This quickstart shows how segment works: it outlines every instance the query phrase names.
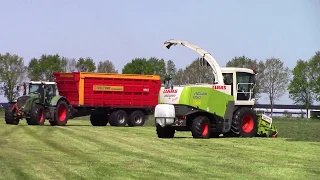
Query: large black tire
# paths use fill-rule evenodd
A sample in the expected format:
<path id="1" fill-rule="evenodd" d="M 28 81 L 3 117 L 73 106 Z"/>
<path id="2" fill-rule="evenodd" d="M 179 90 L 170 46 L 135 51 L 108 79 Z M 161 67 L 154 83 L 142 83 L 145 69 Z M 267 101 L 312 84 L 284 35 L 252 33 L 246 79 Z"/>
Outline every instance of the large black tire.
<path id="1" fill-rule="evenodd" d="M 55 125 L 60 126 L 64 126 L 66 125 L 69 118 L 69 107 L 66 101 L 64 100 L 60 100 L 57 105 L 55 110 L 54 117 Z M 53 123 L 52 125 L 54 125 Z"/>
<path id="2" fill-rule="evenodd" d="M 27 119 L 28 126 L 29 125 L 44 125 L 45 119 L 45 109 L 42 105 L 38 104 L 34 104 L 34 105 L 31 110 L 30 118 Z"/>
<path id="3" fill-rule="evenodd" d="M 20 119 L 14 116 L 14 114 L 16 111 L 16 109 L 14 109 L 11 111 L 12 108 L 14 108 L 12 107 L 16 105 L 16 103 L 8 103 L 6 108 L 5 111 L 5 120 L 6 124 L 13 125 L 18 125 L 20 121 Z"/>
<path id="4" fill-rule="evenodd" d="M 171 126 L 169 126 L 161 127 L 158 123 L 156 127 L 156 133 L 157 131 L 158 138 L 173 138 L 175 133 L 175 127 Z"/>
<path id="5" fill-rule="evenodd" d="M 246 107 L 242 107 L 244 108 L 239 108 L 234 114 L 233 116 L 231 129 L 229 133 L 226 134 L 226 136 L 231 137 L 256 137 L 257 132 L 258 128 L 258 119 L 256 114 L 253 109 Z"/>
<path id="6" fill-rule="evenodd" d="M 109 115 L 105 114 L 100 113 L 102 114 L 93 113 L 95 114 L 91 114 L 90 117 L 90 121 L 93 127 L 94 126 L 106 126 L 108 122 L 108 116 Z"/>
<path id="7" fill-rule="evenodd" d="M 128 122 L 127 122 L 129 126 L 133 127 L 134 126 L 143 126 L 145 122 L 146 118 L 145 114 L 141 111 L 140 110 L 136 110 L 134 111 L 130 114 L 128 118 Z"/>
<path id="8" fill-rule="evenodd" d="M 193 138 L 210 138 L 210 121 L 208 117 L 204 116 L 198 116 L 193 120 L 191 130 Z"/>
<path id="9" fill-rule="evenodd" d="M 127 113 L 123 110 L 119 110 L 112 112 L 109 117 L 109 122 L 111 126 L 125 126 L 127 124 L 128 118 Z"/>

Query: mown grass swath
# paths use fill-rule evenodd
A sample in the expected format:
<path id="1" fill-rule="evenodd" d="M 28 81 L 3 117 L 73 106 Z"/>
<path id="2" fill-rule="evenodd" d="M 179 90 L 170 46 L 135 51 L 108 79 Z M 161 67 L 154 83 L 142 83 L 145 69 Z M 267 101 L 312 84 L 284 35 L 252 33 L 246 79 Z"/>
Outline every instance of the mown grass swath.
<path id="1" fill-rule="evenodd" d="M 0 169 L 1 179 L 317 179 L 319 174 L 320 159 L 318 155 L 320 151 L 320 136 L 318 132 L 320 125 L 320 120 L 274 119 L 279 131 L 279 138 L 225 138 L 203 139 L 193 139 L 189 132 L 178 132 L 174 139 L 161 139 L 157 138 L 153 121 L 148 121 L 145 127 L 95 127 L 91 125 L 88 119 L 80 120 L 71 120 L 66 127 L 51 127 L 48 122 L 43 126 L 29 126 L 23 121 L 17 126 L 7 125 L 0 119 Z"/>

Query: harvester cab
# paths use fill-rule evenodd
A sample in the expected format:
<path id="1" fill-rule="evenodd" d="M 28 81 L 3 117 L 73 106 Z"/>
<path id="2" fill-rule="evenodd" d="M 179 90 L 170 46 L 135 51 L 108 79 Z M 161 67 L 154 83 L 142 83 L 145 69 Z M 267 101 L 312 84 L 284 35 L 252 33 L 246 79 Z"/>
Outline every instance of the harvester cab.
<path id="1" fill-rule="evenodd" d="M 189 48 L 195 51 L 201 55 L 199 65 L 211 67 L 213 73 L 214 81 L 212 84 L 204 83 L 189 84 L 177 86 L 173 85 L 171 78 L 165 79 L 165 86 L 160 88 L 159 99 L 159 103 L 155 109 L 155 120 L 157 133 L 159 138 L 172 138 L 176 131 L 191 131 L 194 138 L 204 138 L 217 137 L 221 135 L 236 137 L 247 137 L 264 136 L 268 137 L 277 135 L 277 130 L 272 124 L 272 118 L 265 115 L 259 115 L 252 109 L 255 103 L 254 94 L 256 72 L 253 69 L 232 67 L 220 67 L 212 55 L 199 47 L 186 41 L 176 40 L 169 40 L 164 43 L 164 46 L 169 49 L 172 45 L 181 45 Z"/>

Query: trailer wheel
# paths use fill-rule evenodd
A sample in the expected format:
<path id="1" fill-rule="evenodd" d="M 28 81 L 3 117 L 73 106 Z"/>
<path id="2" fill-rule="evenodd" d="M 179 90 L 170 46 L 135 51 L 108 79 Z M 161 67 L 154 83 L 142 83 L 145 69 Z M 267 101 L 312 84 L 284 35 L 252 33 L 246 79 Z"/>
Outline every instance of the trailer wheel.
<path id="1" fill-rule="evenodd" d="M 13 115 L 15 114 L 17 110 L 15 109 L 16 108 L 12 109 L 15 105 L 16 107 L 16 103 L 9 103 L 8 102 L 7 107 L 5 111 L 5 120 L 6 124 L 13 125 L 18 125 L 20 121 L 21 120 Z"/>
<path id="2" fill-rule="evenodd" d="M 125 126 L 127 123 L 127 118 L 128 120 L 127 113 L 123 110 L 119 110 L 112 112 L 109 117 L 110 118 L 109 122 L 111 126 Z"/>
<path id="3" fill-rule="evenodd" d="M 135 126 L 143 126 L 145 122 L 146 118 L 144 113 L 143 112 L 139 110 L 136 110 L 134 111 L 129 115 L 128 120 L 128 125 L 132 127 Z"/>
<path id="4" fill-rule="evenodd" d="M 175 127 L 171 126 L 167 126 L 163 127 L 158 124 L 156 127 L 156 131 L 158 136 L 158 138 L 173 138 L 175 133 Z"/>
<path id="5" fill-rule="evenodd" d="M 210 121 L 208 117 L 204 116 L 198 116 L 193 120 L 191 130 L 193 138 L 210 138 Z"/>
<path id="6" fill-rule="evenodd" d="M 256 115 L 254 111 L 250 108 L 244 107 L 246 108 L 241 108 L 239 109 L 235 112 L 233 117 L 231 129 L 229 133 L 228 132 L 228 136 L 235 137 L 255 137 L 257 133 L 258 127 L 257 115 Z"/>
<path id="7" fill-rule="evenodd" d="M 91 114 L 90 117 L 90 121 L 93 127 L 94 126 L 106 126 L 108 122 L 108 116 L 106 114 L 102 114 L 102 113 L 100 114 Z"/>
<path id="8" fill-rule="evenodd" d="M 43 106 L 39 104 L 34 104 L 34 105 L 31 110 L 30 118 L 27 119 L 28 126 L 29 125 L 44 125 L 45 119 L 45 110 Z"/>
<path id="9" fill-rule="evenodd" d="M 55 115 L 54 119 L 57 126 L 64 126 L 66 125 L 69 118 L 69 110 L 67 102 L 64 100 L 60 100 L 57 105 L 55 111 Z"/>

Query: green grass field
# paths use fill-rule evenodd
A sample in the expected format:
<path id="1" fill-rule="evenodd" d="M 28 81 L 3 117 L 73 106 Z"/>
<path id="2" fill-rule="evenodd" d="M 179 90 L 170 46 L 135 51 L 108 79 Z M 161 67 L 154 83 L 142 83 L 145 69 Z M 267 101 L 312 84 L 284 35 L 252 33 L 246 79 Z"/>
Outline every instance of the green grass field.
<path id="1" fill-rule="evenodd" d="M 67 127 L 50 127 L 47 122 L 45 126 L 27 126 L 24 120 L 18 126 L 8 125 L 1 118 L 0 123 L 0 179 L 85 179 L 185 179 L 236 179 L 282 179 L 309 179 L 320 179 L 320 120 L 275 119 L 275 123 L 279 131 L 279 137 L 275 139 L 271 138 L 228 138 L 206 139 L 193 139 L 190 132 L 178 132 L 175 139 L 158 139 L 152 121 L 148 122 L 148 126 L 142 127 L 93 127 L 88 120 L 70 120 Z"/>

